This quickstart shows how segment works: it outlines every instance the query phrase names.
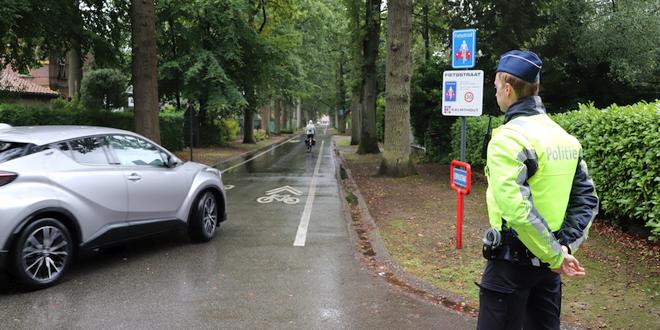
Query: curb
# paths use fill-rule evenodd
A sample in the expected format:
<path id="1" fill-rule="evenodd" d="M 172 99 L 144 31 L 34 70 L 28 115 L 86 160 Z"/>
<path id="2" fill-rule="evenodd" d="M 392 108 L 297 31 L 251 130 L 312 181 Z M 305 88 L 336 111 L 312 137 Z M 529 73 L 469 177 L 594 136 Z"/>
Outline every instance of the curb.
<path id="1" fill-rule="evenodd" d="M 413 296 L 437 305 L 441 305 L 451 310 L 472 316 L 476 316 L 479 310 L 467 304 L 466 298 L 441 290 L 422 280 L 406 272 L 391 256 L 385 247 L 377 225 L 370 213 L 367 205 L 341 153 L 333 138 L 332 143 L 336 165 L 336 176 L 339 183 L 339 193 L 351 243 L 359 249 L 355 253 L 356 257 L 364 261 L 369 271 L 375 276 L 381 277 L 390 284 Z M 353 203 L 348 201 L 353 199 Z"/>

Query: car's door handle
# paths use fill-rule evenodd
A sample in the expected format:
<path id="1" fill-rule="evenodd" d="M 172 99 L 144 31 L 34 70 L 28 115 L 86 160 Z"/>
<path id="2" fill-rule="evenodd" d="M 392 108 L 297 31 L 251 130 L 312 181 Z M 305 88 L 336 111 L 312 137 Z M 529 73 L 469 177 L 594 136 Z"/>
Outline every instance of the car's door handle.
<path id="1" fill-rule="evenodd" d="M 135 173 L 131 173 L 128 177 L 128 180 L 133 181 L 137 181 L 141 180 L 141 176 L 139 174 Z"/>

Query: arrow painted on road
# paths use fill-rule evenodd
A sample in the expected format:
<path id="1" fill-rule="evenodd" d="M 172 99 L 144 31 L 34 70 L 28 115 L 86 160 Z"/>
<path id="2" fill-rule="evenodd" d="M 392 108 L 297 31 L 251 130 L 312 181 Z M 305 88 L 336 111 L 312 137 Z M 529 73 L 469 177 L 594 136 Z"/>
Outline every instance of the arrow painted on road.
<path id="1" fill-rule="evenodd" d="M 285 186 L 273 189 L 266 192 L 266 195 L 270 195 L 275 194 L 282 192 L 287 192 L 298 196 L 302 195 L 302 192 L 294 188 L 287 185 L 288 186 Z"/>

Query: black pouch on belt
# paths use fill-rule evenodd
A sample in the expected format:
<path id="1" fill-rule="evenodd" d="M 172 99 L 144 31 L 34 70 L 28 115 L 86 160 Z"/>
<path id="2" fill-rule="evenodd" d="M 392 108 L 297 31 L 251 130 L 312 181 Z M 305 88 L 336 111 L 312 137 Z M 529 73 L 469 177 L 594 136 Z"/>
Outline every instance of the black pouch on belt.
<path id="1" fill-rule="evenodd" d="M 497 258 L 502 242 L 500 233 L 497 229 L 493 228 L 489 228 L 484 235 L 483 242 L 483 246 L 482 253 L 485 259 L 489 260 L 493 260 Z"/>

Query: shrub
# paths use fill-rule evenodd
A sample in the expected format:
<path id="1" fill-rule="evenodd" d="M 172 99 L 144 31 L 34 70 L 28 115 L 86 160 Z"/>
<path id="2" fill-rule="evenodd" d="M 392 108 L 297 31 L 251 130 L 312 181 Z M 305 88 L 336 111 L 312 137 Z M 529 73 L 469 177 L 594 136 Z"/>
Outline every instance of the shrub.
<path id="1" fill-rule="evenodd" d="M 591 105 L 580 105 L 579 110 L 561 114 L 551 115 L 551 118 L 581 142 L 590 174 L 595 183 L 601 203 L 601 208 L 616 224 L 625 225 L 627 220 L 638 221 L 645 224 L 651 231 L 651 240 L 660 239 L 660 160 L 660 100 L 654 103 L 639 103 L 631 106 L 621 107 L 615 105 L 603 110 L 596 109 Z M 466 160 L 473 165 L 482 165 L 486 162 L 481 156 L 481 147 L 488 120 L 487 117 L 468 118 L 468 131 Z M 458 160 L 460 138 L 460 121 L 452 125 L 453 142 L 451 156 Z M 501 125 L 501 117 L 493 119 L 493 128 Z"/>
<path id="2" fill-rule="evenodd" d="M 134 131 L 133 112 L 118 113 L 108 112 L 72 111 L 64 109 L 49 109 L 48 107 L 30 106 L 11 104 L 0 104 L 0 122 L 16 126 L 53 125 L 78 125 L 101 126 Z M 176 151 L 183 148 L 183 118 L 181 113 L 160 113 L 161 144 L 169 150 Z"/>
<path id="3" fill-rule="evenodd" d="M 184 148 L 184 133 L 183 129 L 184 125 L 183 114 L 182 112 L 160 112 L 160 118 L 161 144 L 168 149 L 174 151 L 180 150 Z"/>
<path id="4" fill-rule="evenodd" d="M 596 184 L 601 203 L 601 207 L 607 214 L 612 216 L 620 223 L 625 219 L 641 219 L 651 231 L 652 239 L 660 238 L 660 155 L 660 101 L 653 103 L 640 103 L 631 106 L 619 107 L 615 105 L 601 111 L 590 105 L 581 105 L 578 111 L 552 116 L 557 123 L 579 139 L 583 146 L 584 153 L 590 169 L 590 173 Z"/>
<path id="5" fill-rule="evenodd" d="M 98 69 L 86 73 L 81 82 L 80 90 L 81 102 L 86 109 L 93 110 L 118 108 L 126 106 L 127 100 L 126 90 L 128 83 L 128 79 L 121 71 L 114 69 Z"/>
<path id="6" fill-rule="evenodd" d="M 51 109 L 54 110 L 76 111 L 80 111 L 82 107 L 78 98 L 77 97 L 72 100 L 73 101 L 68 101 L 61 97 L 58 97 L 58 98 L 51 100 L 50 105 Z"/>
<path id="7" fill-rule="evenodd" d="M 236 140 L 239 132 L 239 127 L 240 123 L 235 119 L 225 119 L 221 120 L 221 127 L 223 128 L 222 132 L 223 132 L 222 136 L 223 143 L 230 142 Z"/>
<path id="8" fill-rule="evenodd" d="M 471 166 L 477 168 L 485 166 L 485 157 L 483 157 L 484 139 L 487 131 L 489 118 L 488 116 L 484 116 L 480 117 L 467 117 L 467 125 L 465 161 L 471 164 Z M 460 159 L 460 145 L 461 121 L 457 119 L 451 127 L 451 151 L 449 155 L 451 159 Z M 491 117 L 491 127 L 495 128 L 501 125 L 503 117 Z"/>
<path id="9" fill-rule="evenodd" d="M 256 142 L 257 142 L 268 139 L 268 134 L 265 130 L 261 129 L 256 129 L 258 130 L 254 130 L 254 137 Z"/>

